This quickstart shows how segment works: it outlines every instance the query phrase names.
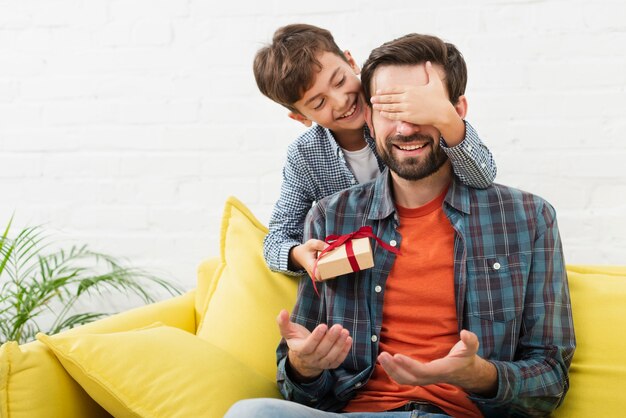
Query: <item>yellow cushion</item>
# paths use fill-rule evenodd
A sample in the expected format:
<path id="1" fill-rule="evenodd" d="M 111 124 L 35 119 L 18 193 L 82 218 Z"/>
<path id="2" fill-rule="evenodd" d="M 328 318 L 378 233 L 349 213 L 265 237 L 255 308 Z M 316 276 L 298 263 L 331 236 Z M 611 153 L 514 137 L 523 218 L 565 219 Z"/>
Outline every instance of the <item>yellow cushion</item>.
<path id="1" fill-rule="evenodd" d="M 275 351 L 280 339 L 276 318 L 282 308 L 291 310 L 295 302 L 298 278 L 270 271 L 264 261 L 262 247 L 267 230 L 241 202 L 231 196 L 226 203 L 222 222 L 220 252 L 221 264 L 212 283 L 214 287 L 208 291 L 208 299 L 206 311 L 200 324 L 197 335 L 234 356 L 243 363 L 256 370 L 269 379 L 275 379 L 276 371 L 276 362 Z"/>
<path id="2" fill-rule="evenodd" d="M 626 309 L 626 267 L 567 266 L 577 346 L 570 371 L 570 389 L 562 406 L 557 409 L 555 416 L 571 418 L 596 416 L 601 417 L 618 416 L 623 409 L 623 395 L 626 388 L 626 363 L 623 356 L 626 351 Z"/>
<path id="3" fill-rule="evenodd" d="M 38 339 L 52 350 L 64 367 L 89 395 L 115 417 L 221 417 L 233 403 L 240 399 L 259 397 L 279 397 L 275 382 L 249 369 L 228 354 L 192 334 L 173 327 L 157 325 L 143 329 L 109 334 L 88 334 L 47 336 L 39 333 Z"/>
<path id="4" fill-rule="evenodd" d="M 37 341 L 20 346 L 15 342 L 8 342 L 0 347 L 0 418 L 35 418 L 52 417 L 75 418 L 83 417 L 98 418 L 110 417 L 68 374 L 50 351 Z"/>
<path id="5" fill-rule="evenodd" d="M 18 346 L 16 342 L 9 342 L 0 347 L 0 418 L 29 418 L 50 417 L 79 418 L 110 417 L 80 386 L 65 370 L 49 349 L 38 340 Z M 76 335 L 86 333 L 107 333 L 131 330 L 151 324 L 157 321 L 195 333 L 196 325 L 194 311 L 195 291 L 156 303 L 140 307 L 65 331 L 63 335 Z"/>

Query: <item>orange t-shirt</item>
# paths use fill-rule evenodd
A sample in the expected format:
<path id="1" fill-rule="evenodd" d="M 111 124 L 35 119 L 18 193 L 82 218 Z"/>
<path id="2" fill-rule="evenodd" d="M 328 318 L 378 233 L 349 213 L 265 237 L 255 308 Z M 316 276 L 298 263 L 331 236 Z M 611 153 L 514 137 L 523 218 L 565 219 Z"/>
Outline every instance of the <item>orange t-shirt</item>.
<path id="1" fill-rule="evenodd" d="M 415 209 L 396 207 L 401 222 L 398 231 L 402 237 L 401 250 L 387 279 L 384 297 L 382 330 L 380 335 L 379 352 L 385 351 L 391 354 L 401 353 L 425 363 L 445 356 L 459 339 L 454 286 L 454 231 L 442 208 L 447 189 L 442 194 L 427 204 Z M 438 406 L 451 416 L 482 417 L 481 413 L 463 390 L 450 384 L 437 384 L 422 386 L 400 385 L 390 378 L 377 361 L 371 378 L 344 409 L 348 412 L 378 412 L 397 408 L 412 400 L 423 400 Z"/>

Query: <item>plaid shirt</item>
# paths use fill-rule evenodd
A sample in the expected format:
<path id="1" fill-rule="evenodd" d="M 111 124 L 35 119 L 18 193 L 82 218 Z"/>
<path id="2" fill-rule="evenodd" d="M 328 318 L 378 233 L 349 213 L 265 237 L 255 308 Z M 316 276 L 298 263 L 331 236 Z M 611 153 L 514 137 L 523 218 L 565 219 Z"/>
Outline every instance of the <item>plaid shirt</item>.
<path id="1" fill-rule="evenodd" d="M 454 275 L 458 329 L 467 329 L 477 334 L 480 344 L 478 355 L 493 363 L 498 371 L 498 391 L 494 399 L 469 395 L 487 417 L 545 415 L 559 405 L 568 389 L 568 369 L 574 352 L 575 341 L 567 280 L 554 209 L 544 199 L 497 183 L 483 190 L 466 187 L 455 178 L 445 198 L 444 210 L 455 231 L 454 254 Z M 385 283 L 396 256 L 373 243 L 375 267 L 318 284 L 321 297 L 316 296 L 310 280 L 300 280 L 297 302 L 291 318 L 311 330 L 321 323 L 339 324 L 349 329 L 354 344 L 343 364 L 337 369 L 324 371 L 316 381 L 306 384 L 295 384 L 286 373 L 287 346 L 283 340 L 278 349 L 278 384 L 284 398 L 324 410 L 339 411 L 369 379 L 378 355 L 378 339 L 381 331 Z M 389 184 L 389 174 L 387 170 L 375 181 L 356 186 L 320 201 L 307 216 L 305 238 L 323 239 L 330 234 L 346 234 L 368 224 L 383 241 L 400 246 L 402 238 L 397 231 L 398 221 Z"/>
<path id="2" fill-rule="evenodd" d="M 329 129 L 316 125 L 303 134 L 289 146 L 285 165 L 283 171 L 283 180 L 280 196 L 274 207 L 269 224 L 269 232 L 264 241 L 264 257 L 272 270 L 294 275 L 305 274 L 304 270 L 297 272 L 290 271 L 288 266 L 289 252 L 291 248 L 303 242 L 304 221 L 307 213 L 314 203 L 329 195 L 357 184 L 357 180 L 346 164 L 344 153 L 337 143 Z M 493 182 L 496 174 L 496 165 L 488 148 L 483 144 L 475 130 L 469 123 L 465 121 L 466 133 L 464 140 L 454 147 L 447 147 L 445 141 L 441 141 L 442 147 L 451 161 L 456 175 L 465 183 L 472 187 L 485 188 Z M 365 140 L 376 156 L 380 171 L 385 167 L 376 152 L 375 143 L 366 126 L 364 132 Z"/>

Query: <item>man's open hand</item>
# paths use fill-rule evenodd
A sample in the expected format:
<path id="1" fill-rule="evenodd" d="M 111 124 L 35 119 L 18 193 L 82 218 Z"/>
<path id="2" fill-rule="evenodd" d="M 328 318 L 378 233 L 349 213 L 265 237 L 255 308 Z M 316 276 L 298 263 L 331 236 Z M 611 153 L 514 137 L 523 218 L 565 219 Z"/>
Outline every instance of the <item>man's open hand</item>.
<path id="1" fill-rule="evenodd" d="M 482 394 L 494 395 L 497 387 L 497 371 L 493 365 L 477 355 L 479 344 L 476 334 L 463 329 L 460 334 L 460 341 L 455 344 L 446 357 L 426 363 L 420 362 L 402 354 L 397 354 L 393 356 L 386 352 L 379 353 L 378 359 L 384 369 L 392 379 L 401 384 L 420 386 L 441 383 L 453 384 L 471 392 Z"/>
<path id="2" fill-rule="evenodd" d="M 352 338 L 347 330 L 337 323 L 330 328 L 325 324 L 320 324 L 311 332 L 303 326 L 290 321 L 289 314 L 286 310 L 282 310 L 277 317 L 277 321 L 281 335 L 286 341 L 289 348 L 288 359 L 292 371 L 295 371 L 297 380 L 312 380 L 319 376 L 324 370 L 337 368 L 345 359 L 352 345 Z"/>

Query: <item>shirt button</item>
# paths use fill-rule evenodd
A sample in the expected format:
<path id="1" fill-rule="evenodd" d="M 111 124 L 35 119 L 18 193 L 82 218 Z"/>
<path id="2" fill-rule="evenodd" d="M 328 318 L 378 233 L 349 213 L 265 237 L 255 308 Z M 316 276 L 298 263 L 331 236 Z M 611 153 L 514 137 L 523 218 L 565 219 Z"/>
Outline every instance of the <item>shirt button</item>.
<path id="1" fill-rule="evenodd" d="M 467 146 L 467 151 L 470 152 L 472 151 L 472 146 L 470 145 Z"/>
<path id="2" fill-rule="evenodd" d="M 397 243 L 397 241 L 392 239 L 392 241 L 391 239 L 389 243 L 392 247 L 396 247 Z"/>
<path id="3" fill-rule="evenodd" d="M 372 335 L 371 340 L 373 342 L 377 342 L 378 338 L 376 335 Z"/>
<path id="4" fill-rule="evenodd" d="M 354 179 L 352 179 L 351 182 L 351 184 L 355 184 L 358 182 Z"/>
<path id="5" fill-rule="evenodd" d="M 356 387 L 354 388 L 358 388 L 362 386 L 362 383 L 361 382 L 357 382 L 354 386 Z"/>
<path id="6" fill-rule="evenodd" d="M 383 288 L 379 285 L 375 286 L 375 291 L 376 293 L 380 293 L 382 289 Z"/>
<path id="7" fill-rule="evenodd" d="M 497 262 L 493 264 L 493 267 L 495 270 L 499 270 L 501 268 L 501 264 Z"/>
<path id="8" fill-rule="evenodd" d="M 485 168 L 486 166 L 486 164 L 485 163 L 481 163 L 481 168 Z"/>

